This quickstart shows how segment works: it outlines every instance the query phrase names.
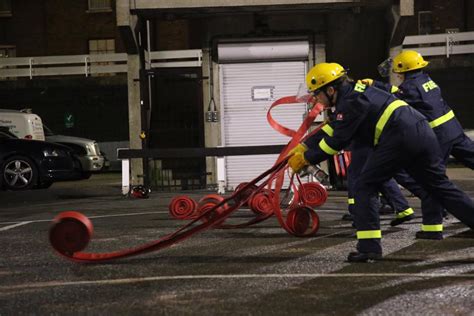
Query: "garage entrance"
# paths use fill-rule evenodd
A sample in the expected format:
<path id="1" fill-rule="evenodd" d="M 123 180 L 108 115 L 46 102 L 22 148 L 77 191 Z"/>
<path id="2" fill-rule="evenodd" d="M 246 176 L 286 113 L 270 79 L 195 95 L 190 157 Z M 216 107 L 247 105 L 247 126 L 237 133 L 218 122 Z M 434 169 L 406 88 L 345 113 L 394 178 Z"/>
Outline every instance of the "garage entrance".
<path id="1" fill-rule="evenodd" d="M 295 47 L 292 54 L 299 49 L 302 53 L 298 56 L 291 56 L 294 61 L 285 61 L 285 57 L 274 43 L 264 43 L 258 48 L 271 54 L 264 57 L 271 61 L 261 62 L 252 60 L 263 56 L 259 53 L 248 55 L 245 53 L 255 51 L 253 44 L 242 50 L 243 54 L 239 56 L 239 52 L 230 54 L 234 59 L 229 63 L 222 63 L 224 58 L 220 52 L 220 71 L 223 147 L 240 146 L 283 145 L 288 142 L 289 138 L 276 132 L 268 123 L 266 118 L 268 109 L 274 101 L 282 97 L 296 94 L 299 86 L 304 80 L 307 71 L 308 45 L 305 41 L 302 47 Z M 275 162 L 277 155 L 233 156 L 225 157 L 225 179 L 227 189 L 232 190 L 240 183 L 252 180 L 255 176 L 266 170 Z M 292 129 L 296 129 L 300 126 L 306 109 L 304 103 L 278 107 L 272 110 L 272 116 L 281 124 Z M 272 56 L 278 56 L 278 60 L 272 60 Z M 242 49 L 241 45 L 238 49 Z"/>

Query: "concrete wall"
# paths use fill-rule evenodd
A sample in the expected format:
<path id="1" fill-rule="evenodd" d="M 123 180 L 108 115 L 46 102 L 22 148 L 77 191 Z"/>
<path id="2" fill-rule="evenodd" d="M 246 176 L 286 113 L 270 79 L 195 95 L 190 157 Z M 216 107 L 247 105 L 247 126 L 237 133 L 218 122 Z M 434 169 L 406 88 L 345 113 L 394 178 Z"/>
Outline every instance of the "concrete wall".
<path id="1" fill-rule="evenodd" d="M 361 76 L 374 75 L 376 71 L 376 65 L 385 58 L 388 50 L 387 44 L 389 31 L 388 26 L 385 20 L 386 9 L 362 8 L 358 14 L 351 10 L 336 10 L 332 12 L 311 11 L 311 10 L 295 13 L 263 14 L 237 14 L 233 16 L 222 16 L 184 20 L 158 21 L 152 23 L 154 32 L 156 36 L 153 40 L 153 49 L 159 50 L 209 48 L 211 39 L 222 38 L 242 38 L 249 37 L 264 38 L 270 36 L 314 35 L 316 43 L 327 45 L 327 61 L 336 61 L 351 69 L 354 76 Z"/>

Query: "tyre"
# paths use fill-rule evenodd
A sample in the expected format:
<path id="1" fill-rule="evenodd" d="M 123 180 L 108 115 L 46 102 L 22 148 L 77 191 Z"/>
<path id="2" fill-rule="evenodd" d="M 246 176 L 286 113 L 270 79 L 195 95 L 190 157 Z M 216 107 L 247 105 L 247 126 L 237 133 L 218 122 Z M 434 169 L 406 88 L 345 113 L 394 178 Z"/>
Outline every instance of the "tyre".
<path id="1" fill-rule="evenodd" d="M 38 170 L 33 161 L 29 158 L 22 156 L 13 156 L 7 159 L 6 159 L 2 166 L 1 171 L 2 179 L 4 188 L 8 190 L 26 190 L 30 189 L 37 183 L 38 177 Z"/>

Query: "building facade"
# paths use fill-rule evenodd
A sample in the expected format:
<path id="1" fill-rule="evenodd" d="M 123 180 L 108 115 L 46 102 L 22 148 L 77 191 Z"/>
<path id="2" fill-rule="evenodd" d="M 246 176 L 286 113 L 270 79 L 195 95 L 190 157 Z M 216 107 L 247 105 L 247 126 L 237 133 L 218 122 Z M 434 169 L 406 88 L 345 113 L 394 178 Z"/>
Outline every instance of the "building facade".
<path id="1" fill-rule="evenodd" d="M 305 73 L 313 64 L 324 61 L 335 61 L 350 69 L 350 75 L 355 78 L 378 78 L 377 65 L 392 53 L 408 47 L 403 45 L 404 36 L 474 31 L 474 3 L 463 0 L 399 0 L 362 1 L 323 0 L 201 1 L 102 0 L 24 1 L 0 0 L 0 52 L 3 56 L 16 57 L 128 53 L 128 74 L 84 76 L 59 76 L 3 79 L 0 84 L 1 107 L 12 108 L 31 107 L 44 118 L 52 128 L 62 133 L 88 137 L 102 142 L 129 141 L 132 148 L 209 147 L 284 143 L 283 139 L 275 138 L 262 126 L 266 122 L 252 121 L 251 117 L 260 116 L 275 98 L 296 93 L 298 82 L 303 82 Z M 431 74 L 443 89 L 445 96 L 466 128 L 474 128 L 474 122 L 469 100 L 474 98 L 474 78 L 472 72 L 474 54 L 431 56 Z M 190 161 L 175 159 L 154 164 L 154 168 L 170 170 L 172 175 L 155 174 L 154 178 L 180 178 L 179 183 L 213 184 L 223 177 L 230 189 L 243 179 L 239 176 L 252 165 L 261 166 L 249 172 L 254 174 L 273 158 L 262 161 L 228 158 L 224 163 L 224 175 L 219 175 L 215 157 Z M 193 65 L 174 63 L 154 67 L 149 59 L 152 52 L 163 51 L 179 54 L 192 50 L 200 51 L 199 62 Z M 78 122 L 74 128 L 65 128 L 62 118 L 65 112 L 75 114 Z M 132 181 L 141 181 L 141 166 L 138 160 L 132 167 Z M 297 124 L 305 109 L 289 115 L 295 119 L 287 124 Z M 234 121 L 245 131 L 253 130 L 253 135 L 239 133 Z M 284 50 L 285 43 L 293 43 L 299 48 Z M 258 49 L 262 55 L 245 53 Z M 138 137 L 143 131 L 146 136 L 145 142 Z M 239 82 L 241 74 L 245 74 L 245 82 Z M 258 135 L 263 135 L 259 141 L 255 141 Z M 230 50 L 231 58 L 224 55 Z"/>

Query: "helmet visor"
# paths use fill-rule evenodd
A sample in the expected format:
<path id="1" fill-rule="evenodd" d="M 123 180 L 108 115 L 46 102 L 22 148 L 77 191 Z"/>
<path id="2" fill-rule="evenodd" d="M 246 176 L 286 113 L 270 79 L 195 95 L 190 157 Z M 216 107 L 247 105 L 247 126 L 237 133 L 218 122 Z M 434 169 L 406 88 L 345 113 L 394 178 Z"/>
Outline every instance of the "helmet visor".
<path id="1" fill-rule="evenodd" d="M 385 60 L 377 66 L 377 69 L 379 73 L 382 77 L 388 77 L 390 74 L 393 62 L 393 60 L 392 58 L 388 58 Z"/>
<path id="2" fill-rule="evenodd" d="M 307 103 L 311 98 L 312 96 L 310 92 L 309 92 L 306 84 L 305 83 L 301 83 L 298 88 L 297 95 L 296 93 L 296 98 L 297 102 L 303 103 Z"/>

